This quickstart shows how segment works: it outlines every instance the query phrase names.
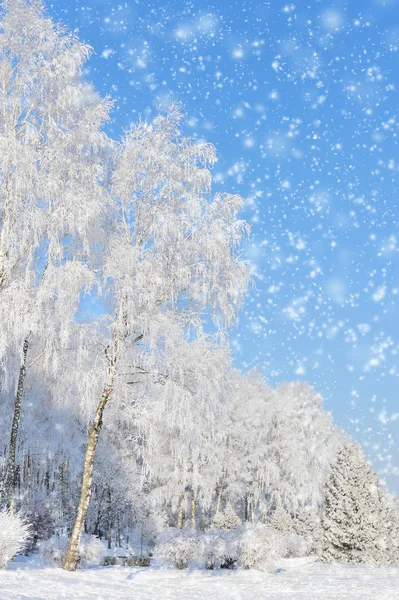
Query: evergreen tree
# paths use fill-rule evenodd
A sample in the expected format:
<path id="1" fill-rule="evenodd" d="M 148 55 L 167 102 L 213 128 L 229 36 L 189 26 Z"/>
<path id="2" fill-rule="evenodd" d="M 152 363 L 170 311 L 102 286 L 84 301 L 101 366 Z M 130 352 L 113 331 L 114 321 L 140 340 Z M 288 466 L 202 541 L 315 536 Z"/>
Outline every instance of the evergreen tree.
<path id="1" fill-rule="evenodd" d="M 302 507 L 299 509 L 293 522 L 294 526 L 294 532 L 306 539 L 308 546 L 308 550 L 309 554 L 314 554 L 318 555 L 320 553 L 321 533 L 320 515 L 316 512 Z"/>
<path id="2" fill-rule="evenodd" d="M 238 517 L 230 503 L 228 503 L 224 511 L 216 513 L 213 520 L 213 528 L 228 531 L 235 528 L 239 527 L 242 523 L 241 519 Z"/>
<path id="3" fill-rule="evenodd" d="M 372 470 L 358 444 L 346 443 L 340 449 L 325 488 L 325 499 L 322 514 L 322 558 L 326 561 L 335 561 L 351 563 L 362 563 L 373 562 L 380 563 L 395 562 L 395 551 L 393 546 L 395 525 L 387 500 L 376 475 Z"/>
<path id="4" fill-rule="evenodd" d="M 285 533 L 290 532 L 294 532 L 294 522 L 291 516 L 286 509 L 282 506 L 278 506 L 271 515 L 266 517 L 265 523 L 274 529 L 281 532 Z"/>

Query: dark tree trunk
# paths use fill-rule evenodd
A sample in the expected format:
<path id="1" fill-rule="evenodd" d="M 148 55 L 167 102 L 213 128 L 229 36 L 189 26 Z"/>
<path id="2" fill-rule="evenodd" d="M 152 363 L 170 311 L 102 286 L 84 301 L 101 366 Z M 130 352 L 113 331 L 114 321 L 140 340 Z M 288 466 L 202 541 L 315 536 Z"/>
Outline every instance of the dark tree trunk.
<path id="1" fill-rule="evenodd" d="M 24 383 L 26 372 L 26 360 L 29 344 L 28 338 L 26 338 L 23 345 L 22 356 L 18 381 L 14 404 L 14 409 L 9 448 L 9 453 L 5 478 L 5 496 L 7 509 L 13 512 L 14 510 L 16 473 L 16 452 L 18 432 L 21 412 L 21 407 L 24 387 Z"/>

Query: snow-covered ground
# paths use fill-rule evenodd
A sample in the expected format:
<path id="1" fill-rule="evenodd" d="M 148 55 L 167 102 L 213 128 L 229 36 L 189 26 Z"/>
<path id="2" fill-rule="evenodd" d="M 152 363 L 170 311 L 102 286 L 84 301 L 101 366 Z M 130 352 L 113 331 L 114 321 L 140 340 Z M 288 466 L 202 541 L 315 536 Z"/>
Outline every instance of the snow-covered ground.
<path id="1" fill-rule="evenodd" d="M 110 567 L 82 570 L 71 574 L 60 569 L 39 568 L 33 561 L 18 559 L 5 570 L 0 571 L 0 600 L 57 600 L 61 599 L 120 600 L 279 600 L 287 599 L 294 600 L 397 600 L 399 596 L 399 568 L 391 567 L 352 566 L 323 564 L 310 559 L 289 559 L 281 562 L 281 570 L 274 573 L 262 573 L 255 571 L 179 571 L 172 569 Z"/>

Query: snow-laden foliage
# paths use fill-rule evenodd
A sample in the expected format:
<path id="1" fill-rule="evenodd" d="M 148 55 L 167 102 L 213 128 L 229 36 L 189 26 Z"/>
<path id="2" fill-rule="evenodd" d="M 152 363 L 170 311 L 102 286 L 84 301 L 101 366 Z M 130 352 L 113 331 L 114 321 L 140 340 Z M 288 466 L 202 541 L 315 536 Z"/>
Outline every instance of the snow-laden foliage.
<path id="1" fill-rule="evenodd" d="M 306 554 L 314 554 L 318 555 L 320 551 L 320 544 L 321 530 L 319 514 L 315 511 L 304 508 L 300 508 L 295 516 L 290 515 L 282 506 L 278 506 L 271 514 L 265 514 L 263 520 L 264 524 L 283 535 L 284 542 L 286 545 L 286 553 L 287 557 L 294 556 L 302 556 Z"/>
<path id="2" fill-rule="evenodd" d="M 49 539 L 40 543 L 40 554 L 41 558 L 46 565 L 57 567 L 62 567 L 64 563 L 69 541 L 68 535 L 60 535 L 58 536 L 53 536 Z M 100 565 L 105 552 L 102 542 L 96 537 L 92 535 L 84 534 L 81 539 L 79 549 L 79 567 L 90 567 Z"/>
<path id="3" fill-rule="evenodd" d="M 3 509 L 0 513 L 0 568 L 2 568 L 15 557 L 14 556 L 24 550 L 29 539 L 30 533 L 30 527 L 22 517 L 18 514 L 11 514 Z"/>
<path id="4" fill-rule="evenodd" d="M 25 521 L 30 524 L 30 537 L 28 546 L 28 550 L 33 550 L 39 540 L 48 540 L 51 536 L 54 530 L 55 522 L 49 502 L 43 489 L 40 493 L 34 494 L 23 503 L 23 516 Z"/>
<path id="5" fill-rule="evenodd" d="M 324 560 L 353 563 L 364 563 L 371 562 L 383 564 L 392 562 L 398 564 L 399 560 L 398 549 L 398 519 L 393 507 L 378 481 L 378 477 L 372 470 L 358 444 L 354 443 L 345 443 L 340 449 L 325 488 L 325 497 L 322 514 L 322 556 Z"/>

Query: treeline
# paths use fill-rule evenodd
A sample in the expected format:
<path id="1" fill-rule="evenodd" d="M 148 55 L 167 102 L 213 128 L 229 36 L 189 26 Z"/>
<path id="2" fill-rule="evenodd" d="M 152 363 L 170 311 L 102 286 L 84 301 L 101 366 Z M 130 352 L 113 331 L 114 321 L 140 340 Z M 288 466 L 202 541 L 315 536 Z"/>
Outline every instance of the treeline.
<path id="1" fill-rule="evenodd" d="M 323 410 L 321 397 L 304 383 L 283 384 L 275 389 L 270 389 L 256 372 L 245 376 L 232 369 L 228 373 L 229 386 L 212 412 L 205 414 L 195 398 L 180 408 L 186 412 L 171 420 L 169 400 L 163 391 L 152 397 L 143 414 L 141 404 L 137 409 L 140 413 L 133 417 L 132 406 L 125 416 L 121 410 L 105 422 L 96 460 L 91 501 L 84 527 L 86 532 L 100 536 L 114 545 L 126 545 L 132 535 L 143 535 L 145 545 L 153 543 L 158 532 L 169 527 L 205 530 L 213 525 L 216 516 L 231 507 L 242 522 L 258 522 L 278 507 L 283 507 L 293 516 L 305 507 L 317 514 L 322 502 L 322 489 L 330 463 L 342 437 L 334 426 L 330 415 Z M 45 539 L 55 532 L 71 532 L 78 503 L 87 430 L 86 421 L 76 405 L 76 414 L 50 404 L 47 414 L 39 398 L 25 393 L 15 468 L 14 508 L 28 517 L 37 538 Z M 4 402 L 4 422 L 3 440 L 11 419 L 11 402 Z M 1 476 L 4 481 L 8 448 L 4 445 Z M 189 422 L 190 436 L 188 440 L 185 420 Z"/>

